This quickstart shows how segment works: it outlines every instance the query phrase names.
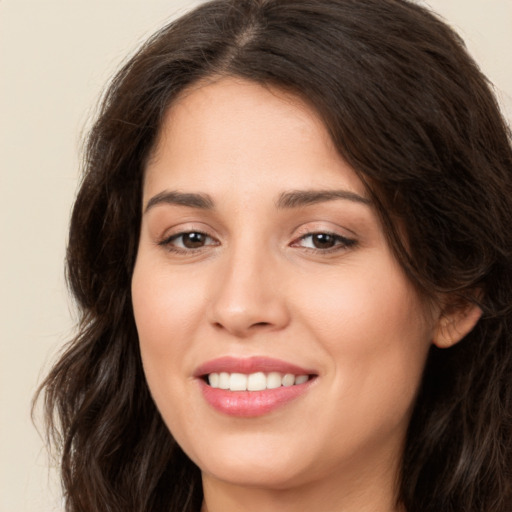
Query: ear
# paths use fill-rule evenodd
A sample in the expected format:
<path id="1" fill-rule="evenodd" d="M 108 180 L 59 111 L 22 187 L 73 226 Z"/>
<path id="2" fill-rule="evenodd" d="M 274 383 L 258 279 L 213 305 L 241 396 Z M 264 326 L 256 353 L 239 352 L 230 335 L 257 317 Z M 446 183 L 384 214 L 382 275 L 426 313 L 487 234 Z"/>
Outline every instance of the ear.
<path id="1" fill-rule="evenodd" d="M 466 302 L 464 305 L 451 306 L 441 313 L 435 332 L 433 343 L 439 348 L 448 348 L 456 344 L 466 336 L 474 327 L 480 318 L 482 314 L 480 307 L 475 304 Z"/>

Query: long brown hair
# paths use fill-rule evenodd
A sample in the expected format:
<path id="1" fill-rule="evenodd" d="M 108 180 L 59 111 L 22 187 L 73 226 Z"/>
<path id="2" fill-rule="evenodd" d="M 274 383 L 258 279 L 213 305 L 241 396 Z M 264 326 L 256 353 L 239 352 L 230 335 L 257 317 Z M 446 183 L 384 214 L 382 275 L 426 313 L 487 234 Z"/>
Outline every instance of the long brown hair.
<path id="1" fill-rule="evenodd" d="M 452 349 L 431 349 L 404 448 L 398 500 L 410 512 L 510 512 L 512 474 L 512 152 L 509 134 L 487 82 L 454 33 L 428 10 L 404 0 L 214 0 L 203 5 L 157 32 L 118 73 L 107 90 L 86 147 L 83 178 L 72 215 L 67 256 L 68 282 L 82 315 L 78 331 L 42 385 L 49 431 L 60 450 L 67 512 L 118 511 L 199 511 L 202 495 L 200 473 L 173 440 L 150 397 L 142 369 L 130 295 L 130 281 L 137 251 L 141 212 L 141 191 L 144 169 L 166 110 L 179 93 L 190 85 L 209 76 L 230 75 L 291 90 L 313 105 L 324 121 L 337 148 L 364 181 L 378 209 L 392 249 L 411 279 L 428 298 L 440 293 L 453 299 L 447 307 L 458 307 L 468 301 L 477 302 L 484 313 L 474 330 Z"/>

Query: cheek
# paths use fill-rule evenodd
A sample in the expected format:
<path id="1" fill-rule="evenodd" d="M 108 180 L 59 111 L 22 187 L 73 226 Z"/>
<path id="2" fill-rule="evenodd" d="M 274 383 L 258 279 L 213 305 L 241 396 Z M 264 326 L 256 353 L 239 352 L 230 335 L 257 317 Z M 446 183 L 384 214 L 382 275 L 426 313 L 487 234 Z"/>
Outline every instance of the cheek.
<path id="1" fill-rule="evenodd" d="M 193 367 L 190 363 L 190 350 L 191 340 L 195 338 L 202 314 L 202 306 L 204 299 L 204 293 L 184 276 L 181 280 L 179 273 L 170 274 L 168 269 L 149 260 L 142 251 L 137 261 L 132 278 L 132 298 L 134 314 L 139 340 L 140 351 L 146 379 L 152 396 L 170 431 L 179 436 L 181 431 L 192 431 L 196 428 L 190 421 L 190 405 L 182 398 L 187 395 L 187 387 L 188 380 L 183 377 L 191 372 Z"/>
<path id="2" fill-rule="evenodd" d="M 295 296 L 300 303 L 302 322 L 311 337 L 315 338 L 330 361 L 335 399 L 350 404 L 352 410 L 378 411 L 384 408 L 399 416 L 408 410 L 413 400 L 420 381 L 434 328 L 427 317 L 424 303 L 399 269 L 391 263 L 385 265 L 370 265 L 363 273 L 354 268 L 346 268 L 343 272 L 324 280 L 320 279 L 312 280 L 309 284 L 309 293 L 295 289 Z"/>
<path id="3" fill-rule="evenodd" d="M 316 275 L 309 279 L 297 279 L 294 284 L 290 280 L 290 286 L 296 288 L 292 294 L 305 321 L 310 323 L 312 329 L 332 340 L 333 346 L 345 345 L 344 340 L 356 349 L 367 347 L 372 349 L 392 340 L 398 343 L 406 338 L 412 342 L 419 337 L 423 338 L 430 329 L 429 322 L 426 317 L 424 304 L 400 270 L 393 265 L 369 265 L 368 269 L 349 267 L 322 276 Z M 360 343 L 353 345 L 353 337 L 360 339 Z"/>
<path id="4" fill-rule="evenodd" d="M 201 316 L 204 294 L 201 289 L 194 285 L 190 277 L 181 279 L 176 273 L 171 275 L 165 268 L 155 268 L 155 266 L 145 265 L 143 256 L 137 261 L 132 280 L 132 297 L 134 313 L 142 352 L 151 354 L 158 357 L 179 351 L 181 342 L 195 329 Z"/>

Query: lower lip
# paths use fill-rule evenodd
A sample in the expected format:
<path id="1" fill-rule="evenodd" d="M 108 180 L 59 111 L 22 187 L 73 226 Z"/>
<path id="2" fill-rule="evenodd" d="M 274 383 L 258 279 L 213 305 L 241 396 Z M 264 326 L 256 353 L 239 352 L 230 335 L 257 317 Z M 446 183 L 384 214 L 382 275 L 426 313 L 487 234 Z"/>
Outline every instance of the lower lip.
<path id="1" fill-rule="evenodd" d="M 286 387 L 282 386 L 278 388 L 259 391 L 230 391 L 212 387 L 207 384 L 203 380 L 199 379 L 199 383 L 205 400 L 216 410 L 226 415 L 247 418 L 261 416 L 269 413 L 283 406 L 305 394 L 309 388 L 314 378 L 302 384 Z"/>

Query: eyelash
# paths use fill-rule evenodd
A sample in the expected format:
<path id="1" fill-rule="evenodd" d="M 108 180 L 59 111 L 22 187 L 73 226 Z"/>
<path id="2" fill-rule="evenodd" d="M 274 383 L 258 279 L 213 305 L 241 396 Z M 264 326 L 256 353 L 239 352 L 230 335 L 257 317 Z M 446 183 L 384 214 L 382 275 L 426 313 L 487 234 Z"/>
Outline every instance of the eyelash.
<path id="1" fill-rule="evenodd" d="M 326 235 L 333 238 L 335 245 L 332 247 L 322 249 L 313 247 L 305 247 L 303 248 L 314 253 L 321 254 L 327 254 L 347 249 L 353 247 L 357 244 L 356 240 L 347 238 L 336 233 L 331 232 L 327 231 L 316 231 L 312 232 L 309 232 L 301 236 L 296 240 L 303 241 L 316 235 Z M 297 246 L 297 242 L 293 241 L 291 245 L 292 247 Z"/>
<path id="2" fill-rule="evenodd" d="M 207 239 L 214 240 L 213 238 L 206 233 L 199 230 L 191 230 L 174 234 L 160 241 L 158 245 L 165 247 L 169 252 L 180 254 L 186 254 L 195 253 L 203 250 L 205 246 L 203 246 L 196 248 L 187 248 L 177 247 L 172 243 L 176 240 L 184 237 L 184 236 L 193 234 L 196 235 L 200 235 L 206 237 Z M 217 244 L 207 244 L 210 245 L 219 245 Z"/>
<path id="3" fill-rule="evenodd" d="M 333 238 L 335 245 L 331 247 L 322 249 L 311 247 L 303 247 L 306 251 L 318 254 L 328 254 L 348 249 L 357 245 L 357 240 L 347 238 L 338 234 L 326 231 L 314 231 L 303 234 L 291 243 L 291 247 L 300 247 L 298 243 L 316 235 L 326 235 Z M 183 237 L 187 235 L 198 235 L 203 236 L 210 240 L 215 239 L 203 231 L 197 230 L 191 230 L 182 232 L 176 233 L 158 242 L 158 245 L 163 247 L 168 251 L 177 254 L 181 254 L 185 255 L 202 251 L 205 247 L 218 245 L 218 243 L 209 244 L 194 248 L 184 248 L 173 245 L 173 242 L 181 238 L 183 243 Z"/>

